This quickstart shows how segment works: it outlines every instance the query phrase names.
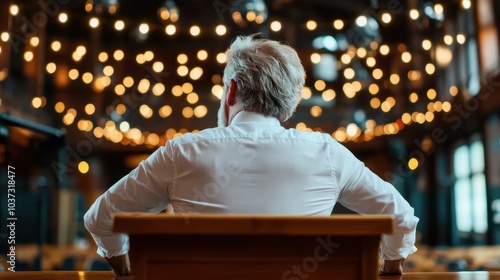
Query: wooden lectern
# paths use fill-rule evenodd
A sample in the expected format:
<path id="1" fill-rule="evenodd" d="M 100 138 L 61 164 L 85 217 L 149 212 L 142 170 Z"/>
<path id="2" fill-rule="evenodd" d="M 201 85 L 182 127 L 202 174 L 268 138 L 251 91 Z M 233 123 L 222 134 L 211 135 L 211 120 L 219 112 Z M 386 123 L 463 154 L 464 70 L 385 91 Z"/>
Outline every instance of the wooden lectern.
<path id="1" fill-rule="evenodd" d="M 136 276 L 136 280 L 177 279 L 203 279 L 260 280 L 275 279 L 290 280 L 339 279 L 343 280 L 356 279 L 370 280 L 378 279 L 378 254 L 380 235 L 393 233 L 394 222 L 392 216 L 372 215 L 368 216 L 350 215 L 335 215 L 326 217 L 231 215 L 165 214 L 141 214 L 123 213 L 115 216 L 114 231 L 128 233 L 130 237 L 130 254 L 132 274 Z"/>

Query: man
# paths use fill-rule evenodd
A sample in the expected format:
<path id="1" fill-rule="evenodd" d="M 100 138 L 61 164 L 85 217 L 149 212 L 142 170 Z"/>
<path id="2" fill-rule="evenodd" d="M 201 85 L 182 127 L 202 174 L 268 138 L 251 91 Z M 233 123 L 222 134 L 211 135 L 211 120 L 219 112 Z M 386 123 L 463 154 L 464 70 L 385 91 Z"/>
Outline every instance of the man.
<path id="1" fill-rule="evenodd" d="M 128 257 L 128 236 L 111 232 L 114 214 L 118 212 L 161 212 L 170 202 L 177 213 L 236 213 L 318 215 L 330 215 L 336 201 L 361 214 L 390 214 L 395 216 L 396 224 L 395 234 L 382 236 L 380 256 L 385 260 L 380 272 L 401 274 L 403 260 L 416 250 L 414 246 L 416 225 L 418 221 L 412 208 L 390 184 L 382 180 L 368 169 L 344 147 L 326 134 L 284 129 L 280 124 L 292 115 L 300 99 L 300 93 L 305 81 L 305 73 L 297 53 L 290 46 L 255 36 L 239 36 L 230 47 L 227 56 L 227 65 L 224 71 L 224 90 L 218 115 L 219 127 L 202 131 L 196 134 L 187 134 L 169 141 L 97 199 L 85 215 L 85 225 L 98 245 L 98 253 L 109 261 L 116 275 L 126 275 L 130 273 Z"/>

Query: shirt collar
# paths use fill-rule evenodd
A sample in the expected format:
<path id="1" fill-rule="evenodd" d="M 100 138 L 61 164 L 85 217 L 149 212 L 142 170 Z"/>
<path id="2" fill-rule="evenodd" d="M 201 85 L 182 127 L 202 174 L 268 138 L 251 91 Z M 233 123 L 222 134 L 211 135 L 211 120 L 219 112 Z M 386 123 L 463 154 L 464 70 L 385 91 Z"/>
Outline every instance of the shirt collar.
<path id="1" fill-rule="evenodd" d="M 268 117 L 260 113 L 253 112 L 249 111 L 239 111 L 233 118 L 230 125 L 234 124 L 243 123 L 259 123 L 269 125 L 277 126 L 281 126 L 279 121 L 277 118 L 273 117 Z"/>

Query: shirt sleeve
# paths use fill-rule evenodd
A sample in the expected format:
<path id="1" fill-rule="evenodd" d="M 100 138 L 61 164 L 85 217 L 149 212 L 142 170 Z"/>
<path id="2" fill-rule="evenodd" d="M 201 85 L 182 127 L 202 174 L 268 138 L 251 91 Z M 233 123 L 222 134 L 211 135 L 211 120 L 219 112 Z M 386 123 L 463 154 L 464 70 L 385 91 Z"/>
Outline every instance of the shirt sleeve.
<path id="1" fill-rule="evenodd" d="M 414 216 L 414 210 L 395 188 L 389 183 L 384 181 L 370 170 L 346 148 L 334 140 L 334 164 L 334 168 L 340 189 L 338 202 L 347 208 L 352 210 L 360 214 L 387 214 L 395 216 L 395 232 L 389 235 L 384 233 L 382 236 L 381 243 L 380 258 L 388 260 L 394 260 L 404 258 L 416 251 L 415 242 L 416 226 L 419 219 Z"/>
<path id="2" fill-rule="evenodd" d="M 113 221 L 116 213 L 123 212 L 142 212 L 157 213 L 165 209 L 169 201 L 167 189 L 172 184 L 175 172 L 173 162 L 167 146 L 163 146 L 158 149 L 145 160 L 140 163 L 136 168 L 117 182 L 96 200 L 86 213 L 84 217 L 84 223 L 86 228 L 90 232 L 98 247 L 97 252 L 100 256 L 108 258 L 121 255 L 128 253 L 129 247 L 128 235 L 121 233 L 116 233 L 112 232 Z"/>

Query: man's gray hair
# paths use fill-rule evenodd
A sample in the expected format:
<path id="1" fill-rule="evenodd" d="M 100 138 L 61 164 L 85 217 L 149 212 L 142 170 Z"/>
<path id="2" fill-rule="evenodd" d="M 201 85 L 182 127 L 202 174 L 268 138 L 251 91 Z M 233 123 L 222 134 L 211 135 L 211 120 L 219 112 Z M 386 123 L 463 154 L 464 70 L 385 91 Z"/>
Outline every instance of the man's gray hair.
<path id="1" fill-rule="evenodd" d="M 305 81 L 305 72 L 297 53 L 292 47 L 273 40 L 262 39 L 256 35 L 250 36 L 239 36 L 231 45 L 227 53 L 227 64 L 224 71 L 223 83 L 227 88 L 233 79 L 237 85 L 236 101 L 243 110 L 261 113 L 267 116 L 272 116 L 284 121 L 291 117 L 300 99 L 300 93 Z"/>

